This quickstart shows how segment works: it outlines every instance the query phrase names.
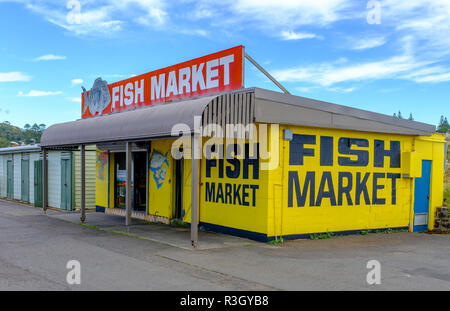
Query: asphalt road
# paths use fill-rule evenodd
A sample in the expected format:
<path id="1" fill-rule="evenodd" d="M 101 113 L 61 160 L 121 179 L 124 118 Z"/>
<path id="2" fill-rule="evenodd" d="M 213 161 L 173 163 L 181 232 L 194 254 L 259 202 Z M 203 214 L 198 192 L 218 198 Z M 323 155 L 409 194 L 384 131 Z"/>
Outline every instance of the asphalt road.
<path id="1" fill-rule="evenodd" d="M 450 236 L 403 233 L 358 235 L 319 240 L 302 240 L 285 243 L 280 247 L 250 241 L 243 246 L 193 251 L 85 227 L 43 215 L 41 210 L 0 200 L 0 290 L 450 290 Z M 381 265 L 381 285 L 370 285 L 366 283 L 367 261 L 377 259 Z M 69 260 L 79 260 L 81 267 L 81 285 L 69 285 L 65 279 L 69 270 L 66 266 Z"/>

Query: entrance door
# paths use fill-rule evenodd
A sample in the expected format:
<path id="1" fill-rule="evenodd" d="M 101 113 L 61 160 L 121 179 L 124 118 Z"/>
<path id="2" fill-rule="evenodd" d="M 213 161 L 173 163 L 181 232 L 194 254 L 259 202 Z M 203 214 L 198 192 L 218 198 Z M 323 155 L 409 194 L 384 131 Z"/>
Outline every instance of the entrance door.
<path id="1" fill-rule="evenodd" d="M 34 161 L 34 202 L 35 207 L 42 207 L 43 205 L 43 161 L 41 160 L 36 160 L 38 161 Z"/>
<path id="2" fill-rule="evenodd" d="M 13 162 L 12 160 L 8 160 L 7 163 L 7 198 L 9 199 L 13 199 L 14 193 L 14 184 L 13 167 Z"/>
<path id="3" fill-rule="evenodd" d="M 72 210 L 72 180 L 71 167 L 71 163 L 70 159 L 62 159 L 61 162 L 61 209 L 68 210 Z"/>
<path id="4" fill-rule="evenodd" d="M 174 211 L 174 218 L 182 220 L 184 215 L 183 216 L 183 211 L 182 207 L 183 203 L 183 195 L 182 191 L 183 187 L 183 161 L 182 159 L 180 160 L 175 160 L 174 162 L 175 166 L 175 170 L 174 197 L 174 204 L 175 202 Z"/>
<path id="5" fill-rule="evenodd" d="M 430 187 L 431 165 L 431 161 L 427 160 L 422 160 L 422 177 L 415 179 L 414 209 L 414 223 L 413 232 L 424 232 L 428 231 L 429 200 L 430 194 Z"/>
<path id="6" fill-rule="evenodd" d="M 146 212 L 147 195 L 147 157 L 148 157 L 146 152 L 133 152 L 133 172 L 132 176 L 133 194 L 133 210 L 135 211 Z"/>
<path id="7" fill-rule="evenodd" d="M 29 160 L 27 159 L 22 159 L 21 162 L 21 200 L 25 202 L 29 202 Z"/>

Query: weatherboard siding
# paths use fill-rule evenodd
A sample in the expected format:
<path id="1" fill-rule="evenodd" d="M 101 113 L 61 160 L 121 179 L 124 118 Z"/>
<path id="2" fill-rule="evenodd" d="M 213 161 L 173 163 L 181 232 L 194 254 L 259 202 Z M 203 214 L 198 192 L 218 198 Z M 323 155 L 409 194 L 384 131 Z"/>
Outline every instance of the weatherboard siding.
<path id="1" fill-rule="evenodd" d="M 85 161 L 85 169 L 86 197 L 85 201 L 87 209 L 96 209 L 96 162 L 97 158 L 96 153 L 96 145 L 93 146 L 86 146 Z M 80 209 L 81 207 L 81 154 L 79 150 L 74 153 L 74 162 L 75 190 L 75 209 Z"/>

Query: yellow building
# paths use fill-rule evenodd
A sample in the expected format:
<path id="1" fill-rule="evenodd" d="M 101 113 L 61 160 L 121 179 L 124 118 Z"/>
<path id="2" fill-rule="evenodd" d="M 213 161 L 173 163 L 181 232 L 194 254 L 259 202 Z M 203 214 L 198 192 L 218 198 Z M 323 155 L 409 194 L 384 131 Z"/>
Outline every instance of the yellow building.
<path id="1" fill-rule="evenodd" d="M 175 218 L 191 224 L 191 219 L 204 228 L 263 241 L 275 239 L 279 237 L 290 238 L 308 237 L 312 234 L 331 232 L 341 234 L 353 232 L 404 228 L 413 231 L 424 231 L 433 229 L 435 209 L 443 204 L 444 136 L 436 133 L 434 126 L 362 110 L 256 88 L 248 88 L 216 95 L 164 104 L 55 125 L 45 131 L 40 145 L 47 150 L 93 144 L 97 145 L 96 207 L 108 214 L 127 216 L 127 225 L 132 217 L 167 223 Z M 192 241 L 196 242 L 196 226 L 192 226 Z M 191 159 L 197 149 L 203 157 Z M 224 131 L 229 124 L 236 127 Z"/>

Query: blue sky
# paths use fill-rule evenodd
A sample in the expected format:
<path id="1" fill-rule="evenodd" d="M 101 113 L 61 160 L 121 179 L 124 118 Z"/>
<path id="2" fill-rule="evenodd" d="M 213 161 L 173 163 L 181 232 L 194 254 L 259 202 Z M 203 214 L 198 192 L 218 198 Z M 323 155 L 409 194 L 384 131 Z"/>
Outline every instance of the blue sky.
<path id="1" fill-rule="evenodd" d="M 22 127 L 26 123 L 44 123 L 48 125 L 80 118 L 81 84 L 89 89 L 99 75 L 110 83 L 241 44 L 246 47 L 246 52 L 270 72 L 293 94 L 392 115 L 400 110 L 405 117 L 412 113 L 416 121 L 437 124 L 441 115 L 450 116 L 450 0 L 373 1 L 359 0 L 209 0 L 151 0 L 53 1 L 49 0 L 9 1 L 0 0 L 0 119 Z M 246 85 L 278 90 L 276 86 L 246 62 Z"/>

